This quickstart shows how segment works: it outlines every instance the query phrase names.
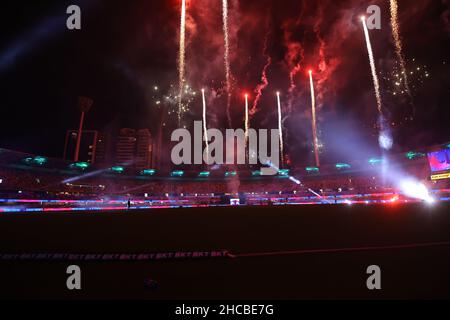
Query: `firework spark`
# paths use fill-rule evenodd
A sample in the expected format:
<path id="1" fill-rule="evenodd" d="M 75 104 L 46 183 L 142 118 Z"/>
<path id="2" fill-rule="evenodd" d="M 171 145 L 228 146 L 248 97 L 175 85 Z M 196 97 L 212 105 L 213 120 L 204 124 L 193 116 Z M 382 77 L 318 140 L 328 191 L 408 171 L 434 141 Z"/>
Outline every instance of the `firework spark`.
<path id="1" fill-rule="evenodd" d="M 283 138 L 282 121 L 281 102 L 280 96 L 280 92 L 277 92 L 277 96 L 278 114 L 278 125 L 280 141 L 280 150 L 281 164 L 283 167 L 284 163 L 284 143 Z"/>
<path id="2" fill-rule="evenodd" d="M 366 18 L 365 17 L 361 17 L 361 18 L 363 25 L 365 37 L 366 40 L 369 59 L 372 75 L 375 92 L 377 104 L 378 111 L 381 118 L 383 118 L 382 105 L 379 81 L 375 64 L 369 33 L 366 22 Z"/>
<path id="3" fill-rule="evenodd" d="M 224 44 L 225 49 L 224 52 L 224 56 L 225 72 L 226 80 L 227 102 L 227 115 L 229 124 L 231 125 L 231 116 L 230 112 L 231 102 L 231 74 L 229 54 L 229 39 L 228 16 L 228 0 L 222 0 L 223 22 Z"/>
<path id="4" fill-rule="evenodd" d="M 206 154 L 208 158 L 209 156 L 209 140 L 208 136 L 207 129 L 206 106 L 205 89 L 202 89 L 202 93 L 203 109 L 203 126 L 204 138 L 206 146 Z"/>
<path id="5" fill-rule="evenodd" d="M 310 83 L 311 98 L 312 112 L 312 123 L 313 139 L 314 151 L 316 167 L 319 167 L 320 165 L 319 155 L 318 148 L 317 127 L 316 122 L 316 102 L 314 88 L 314 84 L 312 75 L 312 71 L 311 70 L 309 71 Z"/>
<path id="6" fill-rule="evenodd" d="M 393 37 L 395 45 L 395 49 L 399 64 L 400 64 L 401 72 L 403 79 L 405 89 L 412 102 L 412 96 L 409 83 L 408 76 L 406 69 L 406 65 L 403 53 L 402 45 L 402 41 L 400 35 L 400 31 L 398 19 L 398 5 L 397 0 L 390 0 L 391 25 L 392 29 Z M 414 108 L 413 111 L 414 113 Z"/>
<path id="7" fill-rule="evenodd" d="M 180 31 L 179 66 L 179 85 L 178 108 L 178 121 L 180 125 L 183 109 L 183 101 L 182 103 L 185 78 L 185 40 L 186 32 L 185 34 L 186 26 L 186 0 L 182 0 L 181 13 Z"/>

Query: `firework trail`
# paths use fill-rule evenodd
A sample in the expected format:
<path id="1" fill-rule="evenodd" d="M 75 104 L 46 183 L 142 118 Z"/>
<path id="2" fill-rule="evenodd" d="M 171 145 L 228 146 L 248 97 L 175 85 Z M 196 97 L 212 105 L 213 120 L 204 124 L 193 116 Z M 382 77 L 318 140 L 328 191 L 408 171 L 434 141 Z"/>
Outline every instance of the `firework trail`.
<path id="1" fill-rule="evenodd" d="M 282 120 L 281 103 L 280 96 L 280 92 L 277 92 L 277 96 L 278 114 L 278 125 L 280 141 L 280 153 L 282 167 L 284 164 L 284 143 L 283 139 Z"/>
<path id="2" fill-rule="evenodd" d="M 377 74 L 374 58 L 373 54 L 372 47 L 368 30 L 365 17 L 361 18 L 363 24 L 364 32 L 367 45 L 368 55 L 369 55 L 369 59 L 372 75 L 374 86 L 377 104 L 379 114 L 381 118 L 383 118 L 382 105 L 380 90 L 379 80 Z"/>
<path id="3" fill-rule="evenodd" d="M 361 18 L 363 24 L 365 36 L 366 39 L 369 58 L 372 75 L 376 97 L 379 116 L 379 144 L 381 148 L 387 150 L 391 148 L 393 144 L 392 137 L 389 128 L 388 128 L 383 114 L 381 97 L 379 81 L 377 74 L 370 38 L 366 22 L 365 17 Z"/>
<path id="4" fill-rule="evenodd" d="M 181 122 L 181 118 L 183 110 L 183 105 L 182 101 L 185 78 L 185 40 L 186 32 L 185 34 L 186 26 L 186 0 L 182 0 L 181 13 L 180 31 L 179 66 L 179 85 L 178 108 L 178 119 L 179 125 Z"/>
<path id="5" fill-rule="evenodd" d="M 312 71 L 311 70 L 309 71 L 310 83 L 311 98 L 312 110 L 312 122 L 313 140 L 315 159 L 316 166 L 319 167 L 320 165 L 318 147 L 317 127 L 316 120 L 316 102 L 314 88 L 314 84 L 312 75 Z"/>
<path id="6" fill-rule="evenodd" d="M 207 127 L 206 108 L 206 102 L 205 93 L 205 89 L 202 89 L 202 93 L 203 109 L 203 124 L 204 138 L 206 146 L 206 152 L 208 158 L 209 156 L 209 140 L 207 132 Z"/>
<path id="7" fill-rule="evenodd" d="M 249 131 L 249 107 L 248 98 L 248 94 L 245 94 L 245 142 L 246 154 L 248 154 L 248 149 Z"/>
<path id="8" fill-rule="evenodd" d="M 268 47 L 268 34 L 266 34 L 266 35 L 263 52 L 267 60 L 262 71 L 261 77 L 261 81 L 258 85 L 255 90 L 256 96 L 251 109 L 250 111 L 250 115 L 254 115 L 257 111 L 257 107 L 260 100 L 262 96 L 262 92 L 266 89 L 269 84 L 269 82 L 267 76 L 267 71 L 270 66 L 272 62 L 272 58 L 268 55 L 267 51 Z"/>
<path id="9" fill-rule="evenodd" d="M 231 116 L 230 112 L 231 102 L 231 71 L 230 67 L 229 48 L 229 39 L 228 16 L 228 0 L 222 0 L 223 22 L 224 44 L 225 49 L 224 54 L 225 73 L 226 79 L 227 103 L 227 116 L 229 124 L 231 125 Z"/>
<path id="10" fill-rule="evenodd" d="M 406 69 L 406 65 L 403 53 L 402 45 L 402 41 L 400 35 L 400 31 L 398 19 L 398 5 L 397 0 L 390 0 L 391 25 L 393 34 L 393 37 L 395 45 L 395 49 L 398 60 L 400 64 L 401 71 L 406 91 L 412 102 L 412 96 L 409 84 L 408 77 Z M 413 114 L 415 111 L 413 107 Z"/>

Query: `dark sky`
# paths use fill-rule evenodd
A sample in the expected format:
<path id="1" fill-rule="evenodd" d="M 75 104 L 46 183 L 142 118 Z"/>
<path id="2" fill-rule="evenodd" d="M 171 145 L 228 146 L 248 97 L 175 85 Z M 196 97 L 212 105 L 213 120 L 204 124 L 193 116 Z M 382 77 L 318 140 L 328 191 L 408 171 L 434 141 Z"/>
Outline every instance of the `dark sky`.
<path id="1" fill-rule="evenodd" d="M 399 0 L 400 28 L 407 67 L 413 99 L 402 93 L 402 86 L 396 87 L 394 78 L 398 68 L 389 20 L 389 1 L 333 0 L 316 1 L 230 0 L 230 39 L 231 67 L 233 78 L 232 127 L 242 127 L 243 105 L 242 92 L 249 92 L 254 100 L 256 87 L 260 82 L 262 69 L 270 56 L 271 63 L 267 70 L 268 83 L 251 124 L 254 128 L 275 128 L 277 122 L 275 92 L 281 90 L 286 119 L 284 123 L 289 155 L 296 163 L 309 163 L 311 157 L 310 110 L 308 69 L 313 69 L 316 84 L 320 138 L 324 145 L 324 154 L 337 159 L 348 157 L 353 150 L 369 154 L 376 151 L 375 121 L 377 117 L 374 93 L 363 32 L 358 18 L 370 4 L 379 4 L 382 9 L 382 29 L 370 31 L 381 85 L 383 107 L 391 125 L 395 140 L 395 151 L 449 141 L 449 105 L 450 10 L 448 0 Z M 86 128 L 116 132 L 120 127 L 148 128 L 156 133 L 161 123 L 161 114 L 165 114 L 166 134 L 176 126 L 174 104 L 155 104 L 167 95 L 172 96 L 178 84 L 177 62 L 180 0 L 151 1 L 147 0 L 120 1 L 102 0 L 76 1 L 29 1 L 3 1 L 0 16 L 0 84 L 2 113 L 0 131 L 0 147 L 58 157 L 62 157 L 65 130 L 76 128 L 79 118 L 76 103 L 78 94 L 90 96 L 95 104 L 86 119 Z M 225 105 L 221 0 L 191 0 L 188 5 L 187 46 L 187 80 L 195 92 L 203 87 L 207 89 L 210 125 L 225 128 Z M 79 4 L 82 10 L 82 31 L 70 31 L 65 28 L 66 8 L 71 4 Z M 184 116 L 184 125 L 201 118 L 201 99 L 192 99 L 189 112 Z M 290 73 L 299 64 L 301 69 L 293 78 L 296 86 L 290 92 Z M 414 107 L 415 120 L 404 120 L 411 118 Z"/>

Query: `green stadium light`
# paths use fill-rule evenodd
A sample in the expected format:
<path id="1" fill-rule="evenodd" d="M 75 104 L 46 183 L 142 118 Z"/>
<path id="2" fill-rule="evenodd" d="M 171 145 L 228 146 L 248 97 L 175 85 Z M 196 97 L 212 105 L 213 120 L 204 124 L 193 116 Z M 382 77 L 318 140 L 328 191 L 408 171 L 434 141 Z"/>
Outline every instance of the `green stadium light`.
<path id="1" fill-rule="evenodd" d="M 155 169 L 145 169 L 141 171 L 141 175 L 151 176 L 155 175 L 156 171 Z"/>
<path id="2" fill-rule="evenodd" d="M 426 155 L 424 153 L 420 153 L 411 151 L 405 154 L 405 155 L 407 159 L 412 160 L 416 159 L 417 158 L 425 157 Z"/>
<path id="3" fill-rule="evenodd" d="M 372 158 L 368 160 L 369 164 L 374 165 L 379 164 L 383 162 L 383 160 L 379 158 Z"/>
<path id="4" fill-rule="evenodd" d="M 283 176 L 289 176 L 290 170 L 288 169 L 281 169 L 278 171 L 278 175 Z"/>
<path id="5" fill-rule="evenodd" d="M 34 159 L 34 163 L 39 164 L 37 165 L 42 165 L 46 163 L 48 160 L 47 158 L 40 156 L 36 156 Z"/>
<path id="6" fill-rule="evenodd" d="M 257 170 L 259 171 L 252 171 L 252 176 L 261 176 L 261 171 Z"/>
<path id="7" fill-rule="evenodd" d="M 226 172 L 225 173 L 225 177 L 233 177 L 237 175 L 237 172 L 235 171 L 228 171 Z"/>
<path id="8" fill-rule="evenodd" d="M 179 170 L 177 171 L 173 171 L 171 174 L 172 177 L 182 177 L 184 175 L 184 171 Z"/>
<path id="9" fill-rule="evenodd" d="M 450 148 L 450 143 L 446 145 L 446 148 Z"/>
<path id="10" fill-rule="evenodd" d="M 84 170 L 88 168 L 89 168 L 90 164 L 87 162 L 77 162 L 72 164 L 71 163 L 70 168 L 81 169 L 79 170 Z"/>
<path id="11" fill-rule="evenodd" d="M 210 176 L 210 172 L 206 171 L 201 172 L 199 173 L 199 177 L 209 177 Z"/>
<path id="12" fill-rule="evenodd" d="M 335 165 L 336 168 L 340 170 L 343 169 L 350 169 L 351 167 L 351 165 L 344 163 L 339 163 Z"/>
<path id="13" fill-rule="evenodd" d="M 119 173 L 119 174 L 123 173 L 125 169 L 124 168 L 124 167 L 119 166 L 115 166 L 111 168 L 111 171 L 115 173 Z"/>
<path id="14" fill-rule="evenodd" d="M 23 161 L 28 164 L 32 164 L 41 165 L 41 166 L 48 162 L 48 159 L 45 157 L 39 156 L 35 156 L 37 157 L 29 157 L 24 159 Z"/>
<path id="15" fill-rule="evenodd" d="M 310 173 L 312 173 L 316 172 L 316 173 L 320 171 L 321 170 L 317 167 L 306 167 L 306 168 L 305 170 Z"/>

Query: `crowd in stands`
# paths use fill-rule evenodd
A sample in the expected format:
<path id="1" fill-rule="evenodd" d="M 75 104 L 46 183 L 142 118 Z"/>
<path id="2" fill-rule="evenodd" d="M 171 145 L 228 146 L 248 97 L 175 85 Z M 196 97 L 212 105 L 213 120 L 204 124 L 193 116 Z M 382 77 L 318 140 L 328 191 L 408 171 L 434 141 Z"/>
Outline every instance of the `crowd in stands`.
<path id="1" fill-rule="evenodd" d="M 348 192 L 368 193 L 394 187 L 377 176 L 372 174 L 364 175 L 354 175 L 344 174 L 324 178 L 318 177 L 303 179 L 301 186 L 286 177 L 260 177 L 253 179 L 240 179 L 236 177 L 221 180 L 215 179 L 173 179 L 125 177 L 127 176 L 113 177 L 94 176 L 83 178 L 78 178 L 57 174 L 41 173 L 28 170 L 8 169 L 0 168 L 0 191 L 3 195 L 17 197 L 35 195 L 39 197 L 46 196 L 68 197 L 79 196 L 90 196 L 95 197 L 107 195 L 130 195 L 143 196 L 190 195 L 232 194 L 243 193 L 266 193 L 271 194 L 300 192 L 310 189 L 320 193 Z"/>
<path id="2" fill-rule="evenodd" d="M 318 193 L 349 192 L 368 193 L 393 188 L 392 184 L 380 177 L 380 171 L 369 167 L 364 171 L 347 171 L 330 173 L 320 169 L 320 173 L 309 175 L 304 173 L 299 177 L 301 184 L 296 183 L 288 177 L 252 177 L 251 175 L 222 178 L 213 177 L 200 179 L 186 176 L 179 178 L 165 176 L 144 177 L 127 173 L 119 174 L 111 174 L 101 170 L 96 174 L 95 170 L 79 171 L 71 171 L 67 169 L 67 163 L 54 159 L 49 161 L 43 166 L 24 164 L 23 160 L 27 155 L 10 152 L 0 149 L 0 193 L 2 197 L 55 197 L 59 198 L 113 196 L 139 196 L 196 195 L 251 193 L 266 194 L 300 193 L 311 189 Z M 422 181 L 429 180 L 430 174 L 426 159 L 416 161 L 406 161 L 393 170 L 415 177 Z M 433 183 L 428 181 L 428 183 L 442 188 L 448 187 L 448 180 Z M 296 175 L 302 170 L 291 170 L 292 174 Z"/>

